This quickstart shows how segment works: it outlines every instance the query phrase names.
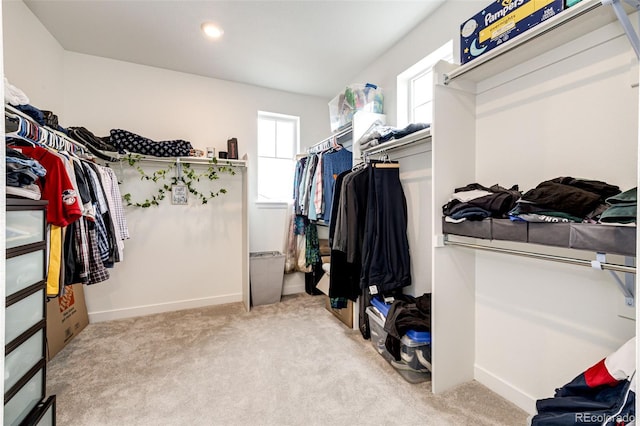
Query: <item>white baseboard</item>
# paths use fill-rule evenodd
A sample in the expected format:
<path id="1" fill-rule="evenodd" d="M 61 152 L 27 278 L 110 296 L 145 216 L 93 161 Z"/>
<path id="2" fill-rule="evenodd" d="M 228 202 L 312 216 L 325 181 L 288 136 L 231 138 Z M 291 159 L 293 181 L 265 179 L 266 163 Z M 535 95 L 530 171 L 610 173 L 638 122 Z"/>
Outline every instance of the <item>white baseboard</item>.
<path id="1" fill-rule="evenodd" d="M 284 274 L 284 281 L 282 295 L 288 295 L 301 293 L 305 292 L 305 274 L 301 272 L 292 272 L 294 273 Z"/>
<path id="2" fill-rule="evenodd" d="M 100 322 L 134 317 L 147 315 L 202 307 L 229 303 L 242 302 L 242 294 L 230 294 L 232 295 L 215 296 L 203 298 L 186 300 L 125 308 L 105 311 L 91 312 L 88 313 L 90 323 Z"/>
<path id="3" fill-rule="evenodd" d="M 474 365 L 474 371 L 475 379 L 480 383 L 525 411 L 530 414 L 535 414 L 536 412 L 535 403 L 536 405 L 536 399 L 514 386 L 510 383 L 500 378 L 492 373 L 477 365 Z"/>

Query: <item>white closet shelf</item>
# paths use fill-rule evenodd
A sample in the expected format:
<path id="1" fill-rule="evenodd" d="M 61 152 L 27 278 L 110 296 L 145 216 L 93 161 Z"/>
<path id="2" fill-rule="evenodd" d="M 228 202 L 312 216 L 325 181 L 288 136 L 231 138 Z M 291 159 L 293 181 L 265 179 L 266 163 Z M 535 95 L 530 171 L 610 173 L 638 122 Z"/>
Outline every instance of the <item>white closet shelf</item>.
<path id="1" fill-rule="evenodd" d="M 611 6 L 606 5 L 600 0 L 582 0 L 581 2 L 538 25 L 485 54 L 465 64 L 446 74 L 444 83 L 447 84 L 453 80 L 464 76 L 464 80 L 475 82 L 481 81 L 498 73 L 535 57 L 578 38 L 617 20 L 616 14 Z M 635 11 L 633 7 L 625 5 L 625 12 L 629 13 Z"/>
<path id="2" fill-rule="evenodd" d="M 361 151 L 363 156 L 369 156 L 384 152 L 405 148 L 411 145 L 431 142 L 431 128 L 426 128 L 410 134 L 402 138 L 389 141 Z"/>
<path id="3" fill-rule="evenodd" d="M 328 149 L 332 146 L 334 142 L 343 146 L 346 146 L 346 142 L 348 142 L 352 140 L 353 125 L 352 122 L 347 124 L 343 127 L 337 130 L 332 135 L 325 139 L 313 145 L 307 149 L 307 154 L 314 154 Z"/>
<path id="4" fill-rule="evenodd" d="M 160 162 L 167 163 L 165 162 L 175 163 L 173 162 L 206 165 L 213 165 L 219 167 L 223 166 L 240 167 L 247 167 L 247 160 L 243 159 L 242 160 L 228 159 L 217 159 L 217 163 L 212 164 L 210 158 L 202 157 L 164 157 L 144 156 L 140 156 L 138 161 L 149 162 Z M 127 161 L 127 156 L 121 157 L 121 161 Z M 138 154 L 132 153 L 131 154 L 136 156 L 138 159 Z"/>

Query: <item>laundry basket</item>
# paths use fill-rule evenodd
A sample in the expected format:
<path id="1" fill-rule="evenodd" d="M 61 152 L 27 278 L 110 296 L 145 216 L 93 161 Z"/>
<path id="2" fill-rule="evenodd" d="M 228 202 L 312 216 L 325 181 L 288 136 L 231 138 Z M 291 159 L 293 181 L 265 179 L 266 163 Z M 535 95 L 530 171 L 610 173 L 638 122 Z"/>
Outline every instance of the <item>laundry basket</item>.
<path id="1" fill-rule="evenodd" d="M 282 253 L 275 251 L 269 252 L 258 252 L 250 253 L 250 276 L 251 302 L 252 306 L 271 304 L 279 302 L 281 297 L 284 277 L 284 267 L 285 257 Z"/>

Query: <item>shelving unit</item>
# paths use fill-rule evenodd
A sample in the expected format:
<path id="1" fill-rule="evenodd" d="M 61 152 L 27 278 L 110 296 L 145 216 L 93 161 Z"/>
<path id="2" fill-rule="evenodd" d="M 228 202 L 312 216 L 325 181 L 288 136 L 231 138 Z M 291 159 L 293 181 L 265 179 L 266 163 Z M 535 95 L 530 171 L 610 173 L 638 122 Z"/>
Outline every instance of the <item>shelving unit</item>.
<path id="1" fill-rule="evenodd" d="M 399 149 L 403 149 L 416 144 L 431 144 L 431 128 L 426 128 L 399 139 L 395 139 L 361 151 L 363 156 L 370 156 L 385 152 L 395 151 Z"/>
<path id="2" fill-rule="evenodd" d="M 147 162 L 164 163 L 168 162 L 173 163 L 182 163 L 202 165 L 212 165 L 218 167 L 226 166 L 235 167 L 247 167 L 247 162 L 246 158 L 236 160 L 234 159 L 216 159 L 216 163 L 212 163 L 212 159 L 204 157 L 164 157 L 140 156 L 139 160 L 143 162 Z M 121 161 L 127 161 L 127 156 L 121 158 Z"/>
<path id="3" fill-rule="evenodd" d="M 618 184 L 624 190 L 638 185 L 638 92 L 630 86 L 638 80 L 637 60 L 612 9 L 598 1 L 586 0 L 462 67 L 442 62 L 435 67 L 433 146 L 433 202 L 434 212 L 448 201 L 454 189 L 475 182 L 508 186 L 517 183 L 523 191 L 556 176 L 586 177 Z M 607 282 L 611 278 L 600 271 L 445 244 L 440 214 L 432 218 L 433 249 L 431 258 L 433 291 L 432 322 L 432 389 L 436 394 L 466 381 L 476 379 L 525 410 L 535 412 L 535 399 L 552 396 L 554 388 L 567 382 L 629 338 L 629 332 L 637 333 L 636 325 L 620 318 L 615 303 L 624 304 L 615 288 Z M 515 250 L 521 243 L 503 244 L 506 251 Z M 543 248 L 543 254 L 556 250 Z"/>
<path id="4" fill-rule="evenodd" d="M 46 420 L 55 425 L 55 408 L 52 404 L 41 405 L 46 393 L 46 301 L 45 289 L 46 269 L 46 201 L 38 201 L 9 198 L 6 203 L 7 207 L 7 247 L 6 258 L 7 269 L 5 298 L 6 304 L 5 325 L 4 392 L 4 424 L 31 424 L 27 417 L 43 418 L 46 411 Z"/>

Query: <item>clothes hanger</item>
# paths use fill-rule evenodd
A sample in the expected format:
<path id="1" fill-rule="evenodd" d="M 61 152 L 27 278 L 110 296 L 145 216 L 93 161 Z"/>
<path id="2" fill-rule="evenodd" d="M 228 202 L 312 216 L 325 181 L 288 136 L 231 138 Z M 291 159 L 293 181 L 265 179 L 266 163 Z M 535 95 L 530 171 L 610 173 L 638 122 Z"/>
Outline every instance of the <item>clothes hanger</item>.
<path id="1" fill-rule="evenodd" d="M 9 115 L 5 114 L 5 134 L 9 134 L 14 133 L 18 131 L 20 127 L 20 121 L 16 118 L 10 117 Z"/>
<path id="2" fill-rule="evenodd" d="M 372 167 L 379 169 L 385 168 L 390 169 L 399 169 L 399 163 L 396 161 L 391 161 L 389 158 L 388 154 L 384 151 L 383 150 L 380 154 L 378 162 L 372 163 Z"/>

